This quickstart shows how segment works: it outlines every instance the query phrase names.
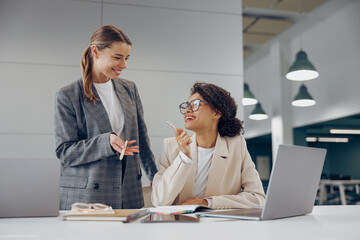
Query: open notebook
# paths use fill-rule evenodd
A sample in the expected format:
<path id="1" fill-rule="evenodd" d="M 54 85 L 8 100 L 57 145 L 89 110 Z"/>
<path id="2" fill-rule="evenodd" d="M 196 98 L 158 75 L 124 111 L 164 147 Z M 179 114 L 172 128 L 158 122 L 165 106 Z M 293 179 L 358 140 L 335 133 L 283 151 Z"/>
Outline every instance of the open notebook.
<path id="1" fill-rule="evenodd" d="M 194 213 L 199 211 L 210 210 L 211 208 L 201 205 L 173 205 L 169 206 L 158 206 L 154 208 L 149 208 L 150 213 L 158 214 L 163 215 L 175 215 L 189 213 Z"/>

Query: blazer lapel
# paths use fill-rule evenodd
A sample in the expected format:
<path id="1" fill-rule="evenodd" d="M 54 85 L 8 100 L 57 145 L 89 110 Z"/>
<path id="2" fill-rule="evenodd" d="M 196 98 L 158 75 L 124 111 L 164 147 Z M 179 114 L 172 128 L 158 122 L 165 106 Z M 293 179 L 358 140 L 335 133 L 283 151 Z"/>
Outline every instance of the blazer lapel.
<path id="1" fill-rule="evenodd" d="M 99 130 L 100 128 L 101 133 L 111 132 L 113 130 L 112 129 L 108 115 L 97 92 L 95 87 L 92 84 L 92 89 L 94 93 L 94 94 L 99 100 L 95 105 L 92 101 L 88 101 L 88 100 L 84 95 L 83 102 L 85 106 L 93 116 L 95 120 L 97 123 Z M 81 79 L 80 83 L 83 90 L 83 84 Z"/>
<path id="2" fill-rule="evenodd" d="M 220 180 L 223 174 L 228 166 L 228 162 L 229 154 L 227 143 L 225 139 L 218 134 L 216 142 L 213 156 L 210 168 L 210 170 L 205 191 L 204 197 L 208 197 L 210 196 L 217 195 L 218 193 L 219 186 Z"/>
<path id="3" fill-rule="evenodd" d="M 191 138 L 192 143 L 190 145 L 191 158 L 193 161 L 191 170 L 184 186 L 183 190 L 180 192 L 179 197 L 179 204 L 180 204 L 189 198 L 191 198 L 193 193 L 193 190 L 195 182 L 197 167 L 197 160 L 198 162 L 197 156 L 198 156 L 196 140 L 196 135 L 194 134 Z"/>

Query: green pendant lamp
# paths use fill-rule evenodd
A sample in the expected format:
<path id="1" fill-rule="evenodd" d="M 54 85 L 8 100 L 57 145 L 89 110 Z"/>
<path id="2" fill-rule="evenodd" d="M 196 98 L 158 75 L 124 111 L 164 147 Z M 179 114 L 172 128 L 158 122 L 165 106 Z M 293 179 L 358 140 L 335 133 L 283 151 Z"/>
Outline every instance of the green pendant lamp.
<path id="1" fill-rule="evenodd" d="M 297 53 L 295 62 L 293 63 L 289 69 L 287 75 L 286 73 L 286 78 L 290 80 L 297 81 L 304 81 L 311 80 L 316 78 L 320 75 L 319 74 L 312 63 L 308 60 L 306 52 L 305 53 L 302 49 Z"/>
<path id="2" fill-rule="evenodd" d="M 248 84 L 246 83 L 244 83 L 244 95 L 242 100 L 242 104 L 245 106 L 253 105 L 257 103 L 258 101 L 254 96 L 250 90 Z"/>
<path id="3" fill-rule="evenodd" d="M 255 120 L 264 120 L 268 118 L 268 116 L 264 111 L 262 108 L 260 103 L 257 103 L 254 109 L 251 113 L 249 117 L 250 119 Z"/>
<path id="4" fill-rule="evenodd" d="M 293 101 L 292 100 L 292 105 L 294 106 L 301 107 L 305 107 L 312 106 L 316 104 L 316 102 L 313 98 L 309 93 L 307 90 L 306 86 L 303 84 L 302 84 L 298 93 L 295 97 Z"/>

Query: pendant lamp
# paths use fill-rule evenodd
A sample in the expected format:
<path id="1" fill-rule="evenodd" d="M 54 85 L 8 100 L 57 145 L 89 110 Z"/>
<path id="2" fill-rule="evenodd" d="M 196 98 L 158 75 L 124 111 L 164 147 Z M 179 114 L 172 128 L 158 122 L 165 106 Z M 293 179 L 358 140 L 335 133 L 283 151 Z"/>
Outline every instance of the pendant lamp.
<path id="1" fill-rule="evenodd" d="M 295 97 L 293 101 L 292 100 L 292 105 L 294 106 L 301 107 L 305 107 L 312 106 L 316 104 L 316 102 L 312 97 L 307 90 L 306 86 L 303 84 L 302 84 L 298 93 Z"/>
<path id="2" fill-rule="evenodd" d="M 319 74 L 312 63 L 308 60 L 306 52 L 302 50 L 302 38 L 300 35 L 300 50 L 296 55 L 296 59 L 289 69 L 287 75 L 286 73 L 286 78 L 290 80 L 297 81 L 304 81 L 311 80 L 316 78 L 320 75 Z M 298 8 L 299 16 L 301 16 L 302 10 L 302 0 L 298 0 Z"/>
<path id="3" fill-rule="evenodd" d="M 262 108 L 260 103 L 257 103 L 254 109 L 251 113 L 249 117 L 250 119 L 255 120 L 264 120 L 268 118 L 268 116 L 264 111 Z"/>
<path id="4" fill-rule="evenodd" d="M 306 52 L 302 50 L 301 50 L 297 53 L 295 62 L 293 63 L 289 69 L 287 75 L 286 73 L 286 78 L 290 80 L 297 81 L 302 81 L 311 80 L 316 78 L 320 75 L 319 74 L 312 63 L 308 60 Z"/>
<path id="5" fill-rule="evenodd" d="M 250 90 L 248 84 L 246 83 L 244 83 L 244 95 L 242 100 L 242 104 L 245 106 L 253 105 L 257 103 L 258 101 L 254 96 Z"/>

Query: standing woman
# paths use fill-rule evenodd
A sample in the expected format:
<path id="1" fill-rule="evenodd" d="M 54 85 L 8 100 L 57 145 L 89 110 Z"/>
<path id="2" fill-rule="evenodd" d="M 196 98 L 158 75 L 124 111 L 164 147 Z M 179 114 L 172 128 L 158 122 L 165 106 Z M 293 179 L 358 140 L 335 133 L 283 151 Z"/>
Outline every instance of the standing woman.
<path id="1" fill-rule="evenodd" d="M 55 102 L 55 128 L 56 154 L 62 163 L 60 199 L 60 209 L 69 210 L 74 202 L 91 203 L 101 203 L 109 205 L 116 209 L 123 208 L 143 208 L 142 181 L 141 164 L 151 182 L 157 170 L 151 150 L 146 126 L 144 121 L 142 104 L 136 87 L 133 82 L 118 77 L 126 67 L 132 44 L 128 37 L 119 29 L 111 25 L 106 25 L 101 27 L 93 33 L 90 45 L 85 51 L 81 59 L 82 78 L 62 88 L 56 93 Z M 125 157 L 120 161 L 120 155 L 125 145 L 125 140 L 129 140 L 125 153 Z"/>

